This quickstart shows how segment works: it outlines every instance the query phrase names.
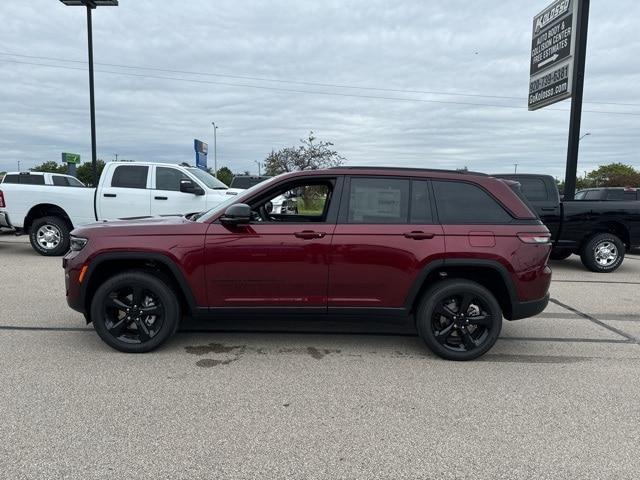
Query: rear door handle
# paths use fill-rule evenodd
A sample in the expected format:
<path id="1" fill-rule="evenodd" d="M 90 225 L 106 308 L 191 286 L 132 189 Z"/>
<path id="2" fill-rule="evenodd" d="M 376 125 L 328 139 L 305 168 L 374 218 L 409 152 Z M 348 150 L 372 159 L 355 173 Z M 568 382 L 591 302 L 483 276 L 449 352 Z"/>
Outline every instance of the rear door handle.
<path id="1" fill-rule="evenodd" d="M 303 231 L 294 233 L 294 236 L 298 238 L 305 239 L 313 239 L 322 238 L 327 234 L 324 232 L 318 232 L 307 230 Z"/>
<path id="2" fill-rule="evenodd" d="M 155 196 L 154 199 L 159 200 L 168 200 L 168 197 L 164 196 Z"/>
<path id="3" fill-rule="evenodd" d="M 110 198 L 114 198 L 118 195 L 111 193 L 104 193 L 103 196 L 106 197 Z"/>
<path id="4" fill-rule="evenodd" d="M 542 207 L 541 210 L 544 211 L 553 211 L 557 208 L 553 207 Z"/>
<path id="5" fill-rule="evenodd" d="M 412 232 L 407 232 L 403 234 L 407 238 L 418 240 L 431 239 L 435 237 L 435 233 L 428 233 L 420 231 L 410 231 Z"/>

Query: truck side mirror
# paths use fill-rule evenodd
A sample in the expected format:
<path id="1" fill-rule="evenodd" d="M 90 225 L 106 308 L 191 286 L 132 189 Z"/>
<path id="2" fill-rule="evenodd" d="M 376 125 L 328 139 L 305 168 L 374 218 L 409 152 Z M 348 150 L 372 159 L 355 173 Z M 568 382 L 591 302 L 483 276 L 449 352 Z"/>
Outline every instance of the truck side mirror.
<path id="1" fill-rule="evenodd" d="M 195 184 L 190 180 L 184 180 L 184 179 L 180 181 L 180 192 L 184 193 L 188 193 L 196 195 L 204 195 L 204 190 L 199 186 Z"/>

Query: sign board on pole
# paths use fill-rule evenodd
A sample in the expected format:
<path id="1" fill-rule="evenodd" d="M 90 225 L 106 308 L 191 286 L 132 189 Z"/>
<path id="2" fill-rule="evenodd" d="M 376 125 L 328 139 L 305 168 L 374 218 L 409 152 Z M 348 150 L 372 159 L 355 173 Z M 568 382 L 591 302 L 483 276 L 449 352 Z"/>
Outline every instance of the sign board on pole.
<path id="1" fill-rule="evenodd" d="M 72 164 L 79 164 L 81 158 L 79 154 L 62 152 L 62 161 L 63 163 Z"/>
<path id="2" fill-rule="evenodd" d="M 207 171 L 207 164 L 208 144 L 194 138 L 194 148 L 196 155 L 196 166 L 201 169 Z"/>
<path id="3" fill-rule="evenodd" d="M 535 110 L 571 97 L 573 88 L 572 81 L 574 65 L 574 54 L 576 38 L 577 8 L 578 0 L 557 0 L 533 18 L 532 44 L 530 62 L 530 81 L 528 101 L 529 110 Z"/>

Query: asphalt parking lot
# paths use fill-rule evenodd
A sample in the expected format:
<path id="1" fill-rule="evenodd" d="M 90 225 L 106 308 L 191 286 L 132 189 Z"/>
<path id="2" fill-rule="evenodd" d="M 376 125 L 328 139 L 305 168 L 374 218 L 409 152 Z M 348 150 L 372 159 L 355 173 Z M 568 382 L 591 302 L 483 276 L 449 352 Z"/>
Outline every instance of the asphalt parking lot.
<path id="1" fill-rule="evenodd" d="M 34 253 L 24 237 L 0 235 L 0 382 L 0 471 L 3 478 L 261 478 L 500 479 L 528 478 L 637 479 L 640 462 L 640 253 L 631 254 L 617 273 L 605 275 L 586 272 L 576 257 L 553 264 L 552 304 L 537 318 L 504 324 L 502 337 L 492 351 L 478 362 L 448 363 L 431 355 L 413 334 L 391 330 L 339 333 L 336 326 L 282 327 L 266 333 L 252 324 L 225 326 L 190 324 L 163 349 L 148 355 L 126 355 L 109 349 L 79 315 L 66 307 L 61 258 L 44 258 Z"/>

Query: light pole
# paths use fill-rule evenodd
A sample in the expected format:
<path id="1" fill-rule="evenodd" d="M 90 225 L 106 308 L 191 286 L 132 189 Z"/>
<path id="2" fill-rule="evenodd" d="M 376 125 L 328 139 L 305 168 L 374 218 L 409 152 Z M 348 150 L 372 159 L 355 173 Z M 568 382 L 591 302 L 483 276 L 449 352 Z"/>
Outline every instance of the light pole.
<path id="1" fill-rule="evenodd" d="M 253 161 L 257 164 L 258 168 L 258 176 L 261 176 L 261 163 L 258 161 Z"/>
<path id="2" fill-rule="evenodd" d="M 514 163 L 514 174 L 517 174 L 517 171 L 518 163 Z"/>
<path id="3" fill-rule="evenodd" d="M 93 50 L 92 27 L 92 10 L 99 6 L 118 6 L 118 0 L 60 0 L 65 6 L 82 6 L 86 7 L 87 13 L 88 52 L 89 72 L 90 108 L 91 133 L 92 151 L 92 169 L 94 186 L 97 186 L 98 181 L 97 164 L 97 152 L 96 139 L 95 116 L 94 83 Z"/>
<path id="4" fill-rule="evenodd" d="M 214 133 L 214 175 L 216 179 L 217 177 L 218 170 L 217 165 L 217 137 L 216 133 L 218 128 L 215 123 L 216 122 L 212 122 L 213 129 Z"/>

